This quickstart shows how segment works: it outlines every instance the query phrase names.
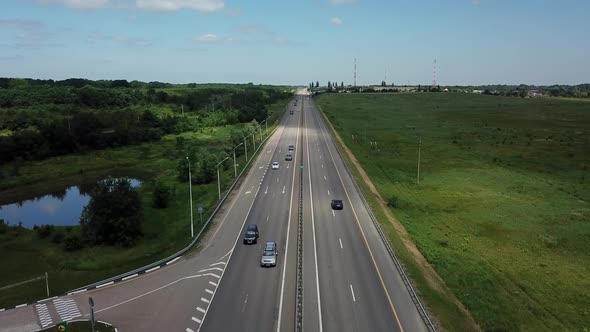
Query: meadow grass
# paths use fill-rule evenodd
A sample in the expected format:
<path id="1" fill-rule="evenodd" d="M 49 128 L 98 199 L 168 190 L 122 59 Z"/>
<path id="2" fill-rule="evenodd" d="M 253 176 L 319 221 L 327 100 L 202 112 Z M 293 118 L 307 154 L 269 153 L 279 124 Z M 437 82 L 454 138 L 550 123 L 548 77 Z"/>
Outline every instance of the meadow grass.
<path id="1" fill-rule="evenodd" d="M 590 109 L 587 102 L 558 99 L 528 99 L 461 94 L 416 93 L 412 94 L 329 94 L 317 97 L 318 103 L 367 173 L 383 198 L 390 202 L 392 211 L 405 227 L 419 249 L 450 289 L 469 310 L 482 329 L 487 331 L 544 330 L 550 331 L 563 330 L 581 331 L 590 327 L 590 210 L 590 189 L 588 185 Z M 391 241 L 398 250 L 431 308 L 448 330 L 462 330 L 457 320 L 457 310 L 445 305 L 445 299 L 438 298 L 420 282 L 419 268 L 412 264 L 391 228 L 385 227 Z M 417 148 L 421 138 L 421 184 L 416 184 Z"/>
<path id="2" fill-rule="evenodd" d="M 144 219 L 142 225 L 143 236 L 135 246 L 128 248 L 105 246 L 87 247 L 79 251 L 65 252 L 60 243 L 53 243 L 50 237 L 41 240 L 33 230 L 19 229 L 0 235 L 0 263 L 4 272 L 0 274 L 0 287 L 37 277 L 49 272 L 50 296 L 62 294 L 66 291 L 117 275 L 145 265 L 175 253 L 190 242 L 189 183 L 180 183 L 177 178 L 178 159 L 184 159 L 184 153 L 176 147 L 176 135 L 169 135 L 157 142 L 62 156 L 39 161 L 26 162 L 19 166 L 18 174 L 14 174 L 14 165 L 2 165 L 0 170 L 4 175 L 0 182 L 0 203 L 10 203 L 65 189 L 70 186 L 95 181 L 107 175 L 134 177 L 144 181 L 138 189 L 143 203 Z M 41 299 L 46 297 L 44 281 L 36 281 L 29 284 L 0 291 L 0 308 Z M 216 149 L 229 141 L 230 131 L 240 125 L 207 128 L 201 132 L 182 133 L 187 145 Z M 194 205 L 202 204 L 205 209 L 203 221 L 207 219 L 218 199 L 217 182 L 192 186 Z M 172 195 L 167 209 L 154 209 L 151 204 L 155 180 L 172 187 Z M 234 171 L 231 167 L 232 162 L 228 160 L 221 168 L 222 191 L 228 188 L 233 180 Z M 271 118 L 280 116 L 284 110 L 285 101 L 269 107 Z M 55 232 L 67 233 L 81 231 L 77 227 L 56 227 Z M 201 227 L 199 215 L 194 209 L 195 236 Z M 237 156 L 238 173 L 246 163 L 244 156 Z M 253 152 L 249 144 L 249 158 Z M 273 129 L 269 126 L 268 133 Z"/>

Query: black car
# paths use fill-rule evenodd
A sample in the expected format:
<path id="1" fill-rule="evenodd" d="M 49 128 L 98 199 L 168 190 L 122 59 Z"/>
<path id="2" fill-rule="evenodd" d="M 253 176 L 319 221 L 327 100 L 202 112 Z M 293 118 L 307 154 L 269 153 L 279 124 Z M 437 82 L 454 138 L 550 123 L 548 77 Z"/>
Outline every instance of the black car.
<path id="1" fill-rule="evenodd" d="M 287 154 L 285 160 L 288 161 L 292 161 L 292 154 L 288 153 L 290 154 Z"/>
<path id="2" fill-rule="evenodd" d="M 252 243 L 256 244 L 259 236 L 259 233 L 258 228 L 256 224 L 249 224 L 246 229 L 243 240 L 244 244 L 252 244 Z"/>
<path id="3" fill-rule="evenodd" d="M 331 201 L 331 205 L 332 209 L 337 210 L 342 210 L 343 208 L 343 201 L 341 200 L 337 200 L 335 199 Z"/>

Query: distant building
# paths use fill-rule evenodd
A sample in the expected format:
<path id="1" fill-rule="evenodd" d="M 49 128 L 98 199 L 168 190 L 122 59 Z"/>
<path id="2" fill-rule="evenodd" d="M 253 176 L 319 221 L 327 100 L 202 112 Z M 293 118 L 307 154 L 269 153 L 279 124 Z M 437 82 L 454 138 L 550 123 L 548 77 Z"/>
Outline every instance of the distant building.
<path id="1" fill-rule="evenodd" d="M 527 92 L 527 96 L 532 98 L 533 97 L 544 97 L 545 95 L 541 92 L 538 90 L 530 90 Z"/>
<path id="2" fill-rule="evenodd" d="M 484 90 L 482 90 L 474 89 L 472 92 L 472 93 L 477 94 L 483 94 Z"/>

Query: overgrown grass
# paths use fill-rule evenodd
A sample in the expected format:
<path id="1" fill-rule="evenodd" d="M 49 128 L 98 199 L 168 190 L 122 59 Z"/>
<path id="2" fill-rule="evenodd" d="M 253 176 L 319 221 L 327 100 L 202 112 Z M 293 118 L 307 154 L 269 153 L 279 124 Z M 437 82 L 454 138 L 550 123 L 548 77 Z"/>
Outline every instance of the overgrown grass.
<path id="1" fill-rule="evenodd" d="M 392 210 L 408 231 L 420 250 L 454 293 L 468 308 L 482 328 L 489 331 L 540 330 L 581 330 L 590 327 L 590 214 L 590 189 L 588 185 L 590 109 L 587 102 L 553 99 L 528 99 L 460 94 L 423 94 L 367 94 L 323 95 L 316 99 L 370 177 L 384 199 L 392 199 L 396 204 Z M 408 267 L 430 306 L 449 330 L 458 330 L 455 310 L 445 304 L 445 299 L 436 299 L 420 280 L 419 269 L 410 262 Z M 417 148 L 420 136 L 422 157 L 420 185 L 416 185 Z M 392 242 L 399 250 L 402 246 L 390 227 L 385 226 Z M 410 258 L 401 250 L 405 262 Z M 368 143 L 369 139 L 377 142 L 376 146 Z"/>
<path id="2" fill-rule="evenodd" d="M 34 231 L 14 228 L 6 234 L 0 234 L 0 264 L 5 272 L 0 274 L 0 287 L 26 280 L 49 273 L 50 296 L 62 294 L 68 290 L 83 286 L 142 266 L 170 255 L 190 243 L 190 219 L 188 193 L 188 183 L 180 183 L 177 179 L 177 165 L 179 159 L 184 159 L 185 154 L 176 147 L 176 135 L 165 136 L 160 142 L 90 152 L 24 163 L 18 166 L 18 173 L 14 173 L 14 165 L 1 165 L 0 170 L 4 175 L 0 183 L 0 203 L 9 203 L 30 198 L 89 181 L 95 181 L 107 175 L 131 176 L 141 179 L 143 183 L 139 190 L 143 203 L 144 222 L 142 227 L 144 235 L 137 245 L 130 248 L 103 246 L 86 248 L 73 252 L 64 252 L 60 243 L 52 243 L 51 237 L 40 239 Z M 37 281 L 30 284 L 0 291 L 0 308 L 40 299 L 46 297 L 44 282 Z M 215 149 L 229 140 L 230 132 L 234 126 L 206 128 L 203 132 L 184 133 L 185 145 L 200 146 Z M 217 182 L 203 185 L 193 185 L 193 203 L 204 205 L 206 212 L 203 216 L 204 222 L 218 199 Z M 152 193 L 156 179 L 174 189 L 167 209 L 156 209 L 151 207 Z M 222 191 L 232 182 L 234 172 L 229 161 L 222 166 Z M 271 107 L 272 117 L 283 111 L 285 101 Z M 55 232 L 78 232 L 80 227 L 56 227 Z M 199 214 L 194 211 L 195 235 L 200 228 Z M 245 164 L 244 155 L 237 157 L 237 164 L 242 168 Z M 249 149 L 249 158 L 253 151 Z"/>
<path id="3" fill-rule="evenodd" d="M 68 322 L 67 332 L 85 332 L 92 331 L 92 327 L 90 322 L 77 321 L 73 322 Z M 111 332 L 115 331 L 114 327 L 99 322 L 95 322 L 94 329 L 95 332 Z M 57 327 L 53 326 L 40 331 L 41 332 L 52 332 L 57 331 Z"/>

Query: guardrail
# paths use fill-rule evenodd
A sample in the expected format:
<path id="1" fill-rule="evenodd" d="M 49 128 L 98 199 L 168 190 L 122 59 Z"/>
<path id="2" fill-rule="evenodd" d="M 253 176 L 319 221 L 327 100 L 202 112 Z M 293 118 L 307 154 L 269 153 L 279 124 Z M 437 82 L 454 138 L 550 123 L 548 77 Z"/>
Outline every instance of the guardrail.
<path id="1" fill-rule="evenodd" d="M 344 167 L 351 179 L 360 197 L 363 204 L 366 208 L 372 221 L 378 232 L 396 268 L 399 272 L 402 279 L 420 315 L 429 331 L 436 332 L 436 328 L 429 315 L 425 307 L 422 303 L 404 269 L 402 264 L 392 248 L 389 241 L 384 233 L 367 200 L 362 189 L 360 187 L 356 181 L 346 161 L 339 145 L 334 142 L 334 145 L 338 154 L 343 161 Z M 318 109 L 322 109 L 318 104 Z M 321 111 L 322 115 L 323 118 L 323 111 Z M 327 130 L 331 133 L 333 131 Z M 328 121 L 325 117 L 324 120 Z"/>
<path id="2" fill-rule="evenodd" d="M 298 222 L 297 245 L 297 261 L 296 284 L 296 308 L 295 327 L 295 331 L 299 332 L 303 331 L 303 294 L 304 290 L 303 279 L 303 170 L 300 168 L 298 207 Z M 298 149 L 301 156 L 300 160 L 303 160 L 303 149 Z"/>
<path id="3" fill-rule="evenodd" d="M 261 142 L 257 149 L 254 152 L 254 156 L 247 162 L 245 166 L 232 183 L 230 187 L 224 192 L 222 199 L 218 201 L 213 211 L 193 240 L 184 248 L 173 254 L 167 257 L 150 264 L 101 281 L 96 282 L 86 286 L 77 288 L 67 292 L 68 295 L 75 294 L 100 287 L 126 280 L 132 277 L 156 270 L 171 263 L 193 247 L 207 227 L 216 215 L 216 214 L 231 192 L 237 184 L 246 170 L 248 170 L 250 165 L 256 157 L 259 151 L 273 134 L 277 130 L 278 126 L 276 126 Z"/>

